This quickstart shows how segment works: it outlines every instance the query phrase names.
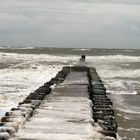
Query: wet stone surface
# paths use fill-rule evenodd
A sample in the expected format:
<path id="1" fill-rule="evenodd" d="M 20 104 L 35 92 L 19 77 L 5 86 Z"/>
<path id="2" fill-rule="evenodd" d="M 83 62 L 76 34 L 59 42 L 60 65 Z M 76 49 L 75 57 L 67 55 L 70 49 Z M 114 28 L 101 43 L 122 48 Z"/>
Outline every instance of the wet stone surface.
<path id="1" fill-rule="evenodd" d="M 70 72 L 70 73 L 62 84 L 56 86 L 52 92 L 44 98 L 43 102 L 40 105 L 34 112 L 34 114 L 32 118 L 24 125 L 23 129 L 20 129 L 18 133 L 15 134 L 15 138 L 18 139 L 46 139 L 50 140 L 55 139 L 53 140 L 65 139 L 61 137 L 64 136 L 66 140 L 77 139 L 84 140 L 89 139 L 93 139 L 94 137 L 101 137 L 101 134 L 96 131 L 94 131 L 94 126 L 93 128 L 94 121 L 92 117 L 92 102 L 89 98 L 88 88 L 87 90 L 88 84 L 87 73 L 85 72 Z M 94 136 L 92 135 L 96 133 L 96 135 Z"/>
<path id="2" fill-rule="evenodd" d="M 33 92 L 28 95 L 23 102 L 20 102 L 17 108 L 12 108 L 10 112 L 6 112 L 5 116 L 1 119 L 0 128 L 0 139 L 4 140 L 8 140 L 10 136 L 10 140 L 58 140 L 103 140 L 111 140 L 116 138 L 117 127 L 117 123 L 115 122 L 114 111 L 112 108 L 112 103 L 110 99 L 106 95 L 106 90 L 100 78 L 96 72 L 95 68 L 88 68 L 84 66 L 77 66 L 75 67 L 64 67 L 56 76 Z"/>

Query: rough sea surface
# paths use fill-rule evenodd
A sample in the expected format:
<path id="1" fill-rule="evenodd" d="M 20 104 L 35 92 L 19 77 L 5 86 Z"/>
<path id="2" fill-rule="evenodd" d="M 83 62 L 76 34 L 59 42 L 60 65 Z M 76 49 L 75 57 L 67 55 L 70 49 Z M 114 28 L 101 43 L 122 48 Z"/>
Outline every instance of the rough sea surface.
<path id="1" fill-rule="evenodd" d="M 87 55 L 85 65 L 92 66 L 96 68 L 98 73 L 103 81 L 107 89 L 107 94 L 112 100 L 114 104 L 116 119 L 118 123 L 118 133 L 119 137 L 123 140 L 140 140 L 140 77 L 140 50 L 126 49 L 72 49 L 62 48 L 64 49 L 46 48 L 37 48 L 25 47 L 21 48 L 1 47 L 0 50 L 0 117 L 2 117 L 6 111 L 10 110 L 11 107 L 16 107 L 18 103 L 24 99 L 29 93 L 33 91 L 47 81 L 49 81 L 63 66 L 79 64 L 80 55 L 83 54 Z"/>

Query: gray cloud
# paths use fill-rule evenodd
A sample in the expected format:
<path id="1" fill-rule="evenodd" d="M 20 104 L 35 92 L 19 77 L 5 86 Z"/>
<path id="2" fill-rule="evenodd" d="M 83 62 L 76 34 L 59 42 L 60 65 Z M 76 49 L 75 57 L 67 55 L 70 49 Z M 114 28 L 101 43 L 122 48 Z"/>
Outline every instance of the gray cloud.
<path id="1" fill-rule="evenodd" d="M 0 1 L 0 41 L 1 45 L 21 45 L 42 46 L 65 47 L 117 47 L 133 47 L 138 48 L 140 43 L 139 37 L 140 33 L 140 21 L 139 17 L 140 9 L 140 2 L 137 0 L 133 0 L 133 2 L 129 0 L 66 0 L 8 0 Z"/>
<path id="2" fill-rule="evenodd" d="M 118 4 L 135 4 L 133 5 L 137 4 L 136 5 L 139 4 L 140 4 L 140 1 L 138 0 L 132 0 L 134 1 L 130 0 L 71 0 L 74 1 L 85 3 L 89 2 L 90 3 L 105 3 Z"/>

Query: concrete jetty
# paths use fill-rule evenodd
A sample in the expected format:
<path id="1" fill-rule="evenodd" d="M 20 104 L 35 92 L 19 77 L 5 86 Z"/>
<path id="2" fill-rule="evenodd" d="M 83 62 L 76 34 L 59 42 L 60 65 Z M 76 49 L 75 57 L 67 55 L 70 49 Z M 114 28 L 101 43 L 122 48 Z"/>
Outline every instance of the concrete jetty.
<path id="1" fill-rule="evenodd" d="M 78 66 L 74 66 L 72 67 L 64 67 L 56 76 L 33 92 L 28 95 L 23 102 L 19 103 L 19 104 L 16 108 L 12 108 L 9 112 L 6 112 L 4 117 L 1 119 L 0 128 L 0 140 L 56 140 L 108 140 L 117 139 L 117 124 L 114 115 L 113 104 L 106 94 L 106 89 L 104 86 L 102 81 L 96 71 L 94 67 Z"/>

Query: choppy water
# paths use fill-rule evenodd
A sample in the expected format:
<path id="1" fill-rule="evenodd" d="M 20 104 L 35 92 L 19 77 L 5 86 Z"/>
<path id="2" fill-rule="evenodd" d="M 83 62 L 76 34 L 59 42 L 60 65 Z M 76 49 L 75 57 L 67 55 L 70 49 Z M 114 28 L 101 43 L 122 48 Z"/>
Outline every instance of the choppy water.
<path id="1" fill-rule="evenodd" d="M 31 92 L 55 75 L 63 66 L 69 65 L 73 65 L 78 63 L 80 55 L 85 54 L 87 55 L 86 64 L 88 66 L 92 66 L 96 67 L 97 71 L 101 77 L 107 89 L 108 95 L 113 101 L 116 112 L 116 118 L 119 124 L 118 129 L 118 133 L 122 140 L 139 140 L 140 138 L 140 83 L 140 50 L 134 50 L 130 49 L 124 50 L 118 49 L 69 49 L 39 48 L 19 48 L 1 47 L 0 50 L 0 116 L 4 115 L 5 111 L 9 110 L 10 108 L 15 106 L 27 96 Z"/>

